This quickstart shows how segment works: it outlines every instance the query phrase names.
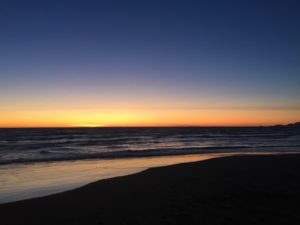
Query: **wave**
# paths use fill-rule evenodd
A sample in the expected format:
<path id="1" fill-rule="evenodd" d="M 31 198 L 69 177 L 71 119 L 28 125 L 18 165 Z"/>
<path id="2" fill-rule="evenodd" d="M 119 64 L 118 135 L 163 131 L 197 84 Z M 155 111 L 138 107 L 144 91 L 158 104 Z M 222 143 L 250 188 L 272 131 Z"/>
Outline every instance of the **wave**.
<path id="1" fill-rule="evenodd" d="M 48 162 L 70 161 L 75 160 L 100 159 L 119 159 L 126 158 L 149 157 L 167 156 L 184 155 L 198 154 L 219 153 L 235 153 L 242 152 L 240 153 L 263 152 L 300 152 L 300 145 L 284 145 L 278 146 L 266 145 L 264 146 L 216 146 L 212 147 L 184 148 L 165 148 L 155 149 L 135 150 L 131 150 L 108 152 L 86 153 L 79 152 L 77 153 L 66 153 L 48 150 L 41 150 L 39 153 L 41 157 L 32 157 L 8 159 L 4 159 L 0 157 L 0 165 L 15 164 L 20 164 Z"/>

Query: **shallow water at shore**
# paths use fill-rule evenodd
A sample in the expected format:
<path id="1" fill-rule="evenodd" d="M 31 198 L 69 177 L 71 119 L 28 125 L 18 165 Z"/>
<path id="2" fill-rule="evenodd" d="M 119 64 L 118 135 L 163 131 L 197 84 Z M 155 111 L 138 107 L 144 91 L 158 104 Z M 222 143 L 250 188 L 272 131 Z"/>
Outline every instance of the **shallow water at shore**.
<path id="1" fill-rule="evenodd" d="M 199 155 L 176 156 L 160 157 L 156 157 L 104 160 L 83 160 L 63 162 L 42 163 L 28 164 L 4 165 L 0 166 L 0 203 L 10 202 L 37 197 L 43 196 L 68 190 L 73 189 L 94 181 L 137 173 L 149 168 L 164 166 L 181 163 L 199 161 L 217 157 L 227 156 L 233 154 L 203 154 Z"/>

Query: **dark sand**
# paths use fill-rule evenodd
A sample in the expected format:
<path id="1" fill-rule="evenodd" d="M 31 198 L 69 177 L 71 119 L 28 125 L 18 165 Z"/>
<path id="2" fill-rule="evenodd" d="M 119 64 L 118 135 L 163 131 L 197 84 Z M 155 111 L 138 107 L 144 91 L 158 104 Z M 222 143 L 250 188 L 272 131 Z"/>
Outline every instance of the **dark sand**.
<path id="1" fill-rule="evenodd" d="M 199 224 L 233 225 L 276 224 L 300 224 L 300 155 L 264 155 L 256 156 L 235 156 L 215 159 L 194 163 L 190 163 L 151 169 L 144 172 L 132 175 L 95 182 L 81 188 L 63 193 L 41 198 L 0 205 L 0 225 L 17 224 L 27 225 L 40 224 L 71 224 L 103 224 L 130 225 L 147 224 L 155 225 L 163 224 L 167 225 L 176 224 L 180 225 Z"/>

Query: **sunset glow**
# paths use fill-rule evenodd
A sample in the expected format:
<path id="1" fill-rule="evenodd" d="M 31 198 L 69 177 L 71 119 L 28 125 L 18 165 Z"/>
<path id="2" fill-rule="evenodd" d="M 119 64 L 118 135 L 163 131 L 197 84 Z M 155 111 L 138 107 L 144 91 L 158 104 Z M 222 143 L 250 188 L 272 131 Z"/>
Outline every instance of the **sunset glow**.
<path id="1" fill-rule="evenodd" d="M 247 126 L 283 124 L 287 124 L 299 120 L 299 111 L 295 110 L 286 111 L 286 110 L 231 110 L 174 110 L 124 110 L 124 109 L 117 112 L 108 110 L 104 111 L 67 110 L 63 111 L 52 110 L 48 111 L 30 111 L 19 113 L 1 113 L 0 123 L 1 127 L 98 127 L 121 126 Z"/>
<path id="2" fill-rule="evenodd" d="M 299 60 L 300 44 L 298 12 L 291 2 L 282 8 L 279 4 L 251 3 L 216 3 L 195 1 L 188 3 L 178 2 L 173 10 L 168 3 L 145 1 L 117 4 L 102 1 L 85 4 L 73 3 L 72 7 L 64 1 L 58 6 L 52 2 L 28 3 L 20 1 L 17 7 L 7 2 L 5 18 L 6 24 L 2 30 L 0 40 L 0 127 L 60 127 L 147 126 L 243 126 L 285 124 L 300 120 L 300 81 Z"/>

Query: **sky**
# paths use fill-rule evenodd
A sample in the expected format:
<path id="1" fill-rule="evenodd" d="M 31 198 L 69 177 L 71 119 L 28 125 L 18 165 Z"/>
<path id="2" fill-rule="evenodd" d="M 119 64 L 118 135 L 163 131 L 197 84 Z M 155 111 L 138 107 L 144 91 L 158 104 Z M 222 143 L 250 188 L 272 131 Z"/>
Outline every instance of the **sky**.
<path id="1" fill-rule="evenodd" d="M 300 121 L 300 1 L 254 0 L 248 1 L 216 0 L 152 1 L 82 0 L 59 0 L 27 1 L 0 0 L 0 127 L 46 127 L 91 126 L 232 126 L 284 124 Z"/>

